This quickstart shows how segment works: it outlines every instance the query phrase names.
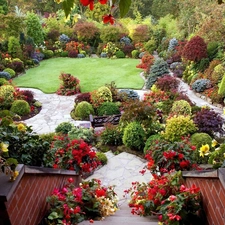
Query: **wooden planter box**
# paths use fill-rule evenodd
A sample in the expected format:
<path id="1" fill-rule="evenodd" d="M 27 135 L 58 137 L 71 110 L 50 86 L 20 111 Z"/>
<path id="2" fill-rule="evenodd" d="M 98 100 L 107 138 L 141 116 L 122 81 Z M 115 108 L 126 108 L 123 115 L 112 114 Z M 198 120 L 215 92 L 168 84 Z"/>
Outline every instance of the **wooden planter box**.
<path id="1" fill-rule="evenodd" d="M 184 171 L 183 173 L 183 177 L 187 186 L 187 187 L 191 187 L 193 183 L 194 184 L 200 188 L 202 194 L 203 200 L 203 206 L 206 216 L 208 225 L 224 225 L 225 223 L 225 168 L 221 168 L 217 170 L 192 171 Z"/>
<path id="2" fill-rule="evenodd" d="M 35 225 L 39 224 L 41 220 L 44 216 L 46 212 L 47 208 L 46 197 L 50 195 L 55 188 L 61 188 L 66 182 L 68 178 L 72 177 L 75 181 L 75 185 L 78 186 L 80 182 L 80 177 L 73 171 L 54 169 L 49 168 L 31 167 L 23 165 L 18 165 L 17 170 L 19 170 L 19 175 L 14 182 L 9 182 L 9 177 L 4 174 L 0 174 L 0 225 Z"/>

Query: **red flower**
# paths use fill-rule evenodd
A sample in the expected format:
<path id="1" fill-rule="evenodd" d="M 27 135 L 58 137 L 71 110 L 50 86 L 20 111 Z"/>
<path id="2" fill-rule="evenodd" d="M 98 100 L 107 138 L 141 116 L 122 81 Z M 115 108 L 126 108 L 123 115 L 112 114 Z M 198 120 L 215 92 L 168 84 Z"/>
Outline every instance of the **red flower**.
<path id="1" fill-rule="evenodd" d="M 97 189 L 99 190 L 95 190 L 97 191 L 95 192 L 97 197 L 105 197 L 106 195 L 106 190 L 102 189 Z"/>
<path id="2" fill-rule="evenodd" d="M 113 25 L 115 21 L 114 17 L 110 14 L 108 15 L 104 15 L 103 18 L 103 22 L 106 23 L 111 23 L 109 24 Z"/>
<path id="3" fill-rule="evenodd" d="M 89 221 L 90 223 L 94 223 L 94 222 L 91 218 Z"/>
<path id="4" fill-rule="evenodd" d="M 94 0 L 80 0 L 81 4 L 84 6 L 88 6 L 89 5 L 90 10 L 93 10 L 94 6 Z"/>
<path id="5" fill-rule="evenodd" d="M 74 181 L 74 179 L 72 178 L 68 178 L 68 182 L 71 183 L 75 182 Z"/>
<path id="6" fill-rule="evenodd" d="M 191 148 L 193 151 L 196 150 L 196 146 L 191 146 Z"/>
<path id="7" fill-rule="evenodd" d="M 141 173 L 143 176 L 145 174 L 146 170 L 144 169 L 138 172 Z"/>
<path id="8" fill-rule="evenodd" d="M 177 199 L 177 197 L 173 195 L 170 195 L 169 198 L 170 201 L 173 201 Z"/>
<path id="9" fill-rule="evenodd" d="M 188 168 L 190 164 L 191 163 L 187 160 L 184 160 L 180 162 L 180 167 L 183 168 Z"/>
<path id="10" fill-rule="evenodd" d="M 108 0 L 100 0 L 98 1 L 102 4 L 107 4 Z"/>

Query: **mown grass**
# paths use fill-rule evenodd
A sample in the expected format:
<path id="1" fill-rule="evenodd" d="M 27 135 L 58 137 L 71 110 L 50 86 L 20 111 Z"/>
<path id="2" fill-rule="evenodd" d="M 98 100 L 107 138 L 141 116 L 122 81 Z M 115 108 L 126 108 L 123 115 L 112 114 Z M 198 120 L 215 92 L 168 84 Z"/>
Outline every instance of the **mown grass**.
<path id="1" fill-rule="evenodd" d="M 140 75 L 141 70 L 136 68 L 136 65 L 139 64 L 139 60 L 135 59 L 116 59 L 94 58 L 84 58 L 80 59 L 76 58 L 53 58 L 51 59 L 45 60 L 40 63 L 40 66 L 27 70 L 26 73 L 17 77 L 13 80 L 14 84 L 18 87 L 22 87 L 33 88 L 39 89 L 45 93 L 54 93 L 59 88 L 60 84 L 59 76 L 61 72 L 69 73 L 76 77 L 80 80 L 81 92 L 89 92 L 95 90 L 104 85 L 112 82 L 113 80 L 116 84 L 117 88 L 121 88 L 140 89 L 144 86 L 144 82 Z"/>

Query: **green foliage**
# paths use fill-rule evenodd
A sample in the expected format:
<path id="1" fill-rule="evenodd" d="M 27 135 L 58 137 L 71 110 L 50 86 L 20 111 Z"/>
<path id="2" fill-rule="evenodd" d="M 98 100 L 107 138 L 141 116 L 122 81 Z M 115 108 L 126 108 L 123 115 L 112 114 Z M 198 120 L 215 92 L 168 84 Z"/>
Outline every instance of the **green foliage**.
<path id="1" fill-rule="evenodd" d="M 219 43 L 215 41 L 211 42 L 210 41 L 207 45 L 207 53 L 210 60 L 213 60 L 216 56 L 218 52 L 219 48 Z"/>
<path id="2" fill-rule="evenodd" d="M 221 64 L 220 64 L 216 66 L 215 65 L 214 70 L 211 76 L 212 78 L 212 82 L 213 84 L 217 84 L 221 82 L 222 79 L 224 74 L 225 74 L 225 67 Z"/>
<path id="3" fill-rule="evenodd" d="M 108 161 L 108 160 L 106 156 L 103 152 L 96 152 L 97 159 L 101 162 L 101 165 L 106 165 Z"/>
<path id="4" fill-rule="evenodd" d="M 45 60 L 46 59 L 48 59 L 53 57 L 54 56 L 54 52 L 51 50 L 44 50 L 43 52 Z"/>
<path id="5" fill-rule="evenodd" d="M 213 168 L 217 169 L 221 167 L 225 167 L 225 161 L 224 157 L 225 153 L 225 144 L 221 144 L 218 149 L 213 152 L 212 151 L 209 157 L 208 162 L 208 163 L 213 165 Z"/>
<path id="6" fill-rule="evenodd" d="M 69 130 L 70 132 L 71 130 L 74 126 L 72 123 L 68 122 L 64 122 L 60 123 L 55 129 L 55 132 L 64 134 L 68 134 Z"/>
<path id="7" fill-rule="evenodd" d="M 32 12 L 28 12 L 30 13 L 27 13 L 26 21 L 27 31 L 27 35 L 33 38 L 35 44 L 38 45 L 42 44 L 44 40 L 44 37 L 42 27 L 38 15 Z"/>
<path id="8" fill-rule="evenodd" d="M 149 136 L 149 137 L 145 143 L 144 152 L 145 155 L 147 152 L 151 147 L 152 146 L 156 145 L 155 144 L 155 141 L 160 140 L 164 139 L 163 138 L 162 135 L 158 134 L 156 134 Z"/>
<path id="9" fill-rule="evenodd" d="M 156 42 L 154 39 L 150 39 L 149 41 L 145 43 L 144 47 L 146 51 L 147 51 L 151 54 L 155 51 L 157 47 Z"/>
<path id="10" fill-rule="evenodd" d="M 0 78 L 0 86 L 5 85 L 9 85 L 9 82 L 4 78 Z"/>
<path id="11" fill-rule="evenodd" d="M 191 107 L 189 103 L 187 101 L 183 100 L 177 100 L 179 101 L 175 101 L 172 106 L 171 112 L 172 114 L 183 115 L 191 115 Z"/>
<path id="12" fill-rule="evenodd" d="M 120 112 L 119 107 L 115 104 L 117 103 L 111 102 L 104 102 L 101 106 L 97 108 L 97 115 L 99 116 L 108 115 L 119 114 Z"/>
<path id="13" fill-rule="evenodd" d="M 13 69 L 9 68 L 7 68 L 2 71 L 9 73 L 11 77 L 11 78 L 15 77 L 16 73 Z"/>
<path id="14" fill-rule="evenodd" d="M 20 115 L 21 116 L 27 115 L 31 112 L 30 107 L 27 101 L 23 100 L 15 100 L 12 104 L 10 110 L 11 111 L 16 114 Z"/>
<path id="15" fill-rule="evenodd" d="M 154 63 L 150 68 L 149 74 L 147 75 L 146 88 L 149 89 L 151 88 L 153 84 L 157 81 L 158 78 L 168 73 L 169 73 L 168 66 L 167 62 L 162 59 L 157 59 Z"/>
<path id="16" fill-rule="evenodd" d="M 0 14 L 2 14 L 6 15 L 8 12 L 8 5 L 6 0 L 1 0 L 0 3 Z"/>
<path id="17" fill-rule="evenodd" d="M 20 57 L 22 52 L 21 47 L 19 41 L 16 37 L 12 36 L 10 38 L 9 36 L 8 45 L 8 52 L 14 57 Z"/>
<path id="18" fill-rule="evenodd" d="M 83 139 L 85 142 L 90 144 L 91 143 L 94 141 L 94 133 L 93 129 L 79 127 L 75 127 L 75 126 L 68 132 L 68 136 L 71 140 L 78 139 Z"/>
<path id="19" fill-rule="evenodd" d="M 106 124 L 103 131 L 100 133 L 101 143 L 104 145 L 109 145 L 118 146 L 122 144 L 122 133 L 118 126 L 110 124 Z"/>
<path id="20" fill-rule="evenodd" d="M 144 146 L 145 134 L 144 130 L 139 122 L 135 121 L 130 123 L 125 127 L 124 131 L 123 138 L 122 137 L 123 143 L 124 145 L 132 149 L 138 150 L 142 150 Z"/>
<path id="21" fill-rule="evenodd" d="M 103 43 L 112 42 L 118 42 L 120 38 L 120 30 L 119 26 L 104 26 L 100 31 L 100 37 L 103 42 Z"/>
<path id="22" fill-rule="evenodd" d="M 209 134 L 205 133 L 193 133 L 195 134 L 191 135 L 191 139 L 190 140 L 193 145 L 196 146 L 196 151 L 194 153 L 194 161 L 199 164 L 206 164 L 208 160 L 208 158 L 206 157 L 200 157 L 199 151 L 202 146 L 202 145 L 206 145 L 208 144 L 211 149 L 212 140 L 211 136 Z"/>
<path id="23" fill-rule="evenodd" d="M 123 51 L 119 50 L 118 52 L 117 50 L 115 54 L 117 58 L 125 58 L 125 53 Z"/>
<path id="24" fill-rule="evenodd" d="M 188 135 L 194 133 L 197 129 L 192 119 L 188 116 L 178 115 L 179 116 L 174 116 L 168 119 L 167 118 L 165 131 L 163 135 L 165 139 L 172 142 L 174 141 L 178 141 L 183 137 Z"/>
<path id="25" fill-rule="evenodd" d="M 218 94 L 223 95 L 221 96 L 225 97 L 225 76 L 224 74 L 221 82 L 219 85 L 219 87 Z"/>
<path id="26" fill-rule="evenodd" d="M 11 85 L 3 85 L 5 86 L 0 86 L 0 104 L 1 102 L 0 107 L 3 109 L 9 109 L 14 100 L 14 94 L 15 90 L 13 86 Z"/>
<path id="27" fill-rule="evenodd" d="M 71 117 L 74 119 L 86 120 L 85 119 L 89 120 L 89 115 L 92 114 L 93 116 L 94 112 L 93 106 L 89 103 L 85 101 L 81 101 L 83 102 L 78 103 L 76 107 L 75 106 L 75 110 L 71 112 Z"/>
<path id="28" fill-rule="evenodd" d="M 10 157 L 17 159 L 18 162 L 22 164 L 34 166 L 42 166 L 44 152 L 46 152 L 49 147 L 49 143 L 48 142 L 43 140 L 37 135 L 32 133 L 33 132 L 31 128 L 32 127 L 26 127 L 26 126 L 22 124 L 14 125 L 16 124 L 11 124 L 7 126 L 0 126 L 0 140 L 6 143 L 9 143 L 8 149 L 10 154 Z M 23 129 L 20 129 L 22 125 Z"/>
<path id="29" fill-rule="evenodd" d="M 136 50 L 134 50 L 131 52 L 132 58 L 138 58 L 139 54 L 139 51 L 135 49 Z"/>

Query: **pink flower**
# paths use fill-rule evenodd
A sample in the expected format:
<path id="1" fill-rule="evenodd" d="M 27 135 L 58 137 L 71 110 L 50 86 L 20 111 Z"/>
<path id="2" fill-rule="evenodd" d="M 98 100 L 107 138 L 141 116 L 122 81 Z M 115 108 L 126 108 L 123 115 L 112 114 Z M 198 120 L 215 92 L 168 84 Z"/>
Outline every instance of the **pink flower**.
<path id="1" fill-rule="evenodd" d="M 173 195 L 170 195 L 168 199 L 171 201 L 173 201 L 177 199 L 177 197 Z"/>

